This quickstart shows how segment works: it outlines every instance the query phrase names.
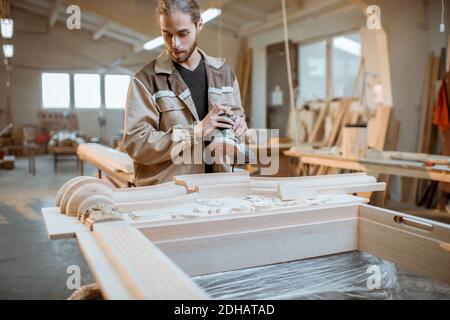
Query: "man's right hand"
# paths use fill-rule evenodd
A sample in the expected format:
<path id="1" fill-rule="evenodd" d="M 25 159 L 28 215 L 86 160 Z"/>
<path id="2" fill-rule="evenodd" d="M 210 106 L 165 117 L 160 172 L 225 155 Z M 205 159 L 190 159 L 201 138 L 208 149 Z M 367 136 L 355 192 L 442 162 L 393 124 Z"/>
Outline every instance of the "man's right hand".
<path id="1" fill-rule="evenodd" d="M 197 128 L 202 129 L 198 131 L 202 138 L 210 134 L 216 129 L 229 129 L 233 128 L 234 121 L 223 115 L 233 115 L 230 109 L 225 106 L 219 105 L 212 108 L 211 110 L 203 120 L 197 124 Z"/>

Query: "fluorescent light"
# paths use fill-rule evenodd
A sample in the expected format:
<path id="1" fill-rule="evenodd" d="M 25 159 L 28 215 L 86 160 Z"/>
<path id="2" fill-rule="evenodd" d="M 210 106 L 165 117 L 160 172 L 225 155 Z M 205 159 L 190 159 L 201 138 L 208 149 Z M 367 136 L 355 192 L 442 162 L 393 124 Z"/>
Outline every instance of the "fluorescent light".
<path id="1" fill-rule="evenodd" d="M 8 39 L 12 38 L 14 29 L 14 23 L 12 19 L 1 19 L 0 21 L 1 29 L 1 33 L 2 37 Z"/>
<path id="2" fill-rule="evenodd" d="M 144 44 L 144 50 L 149 50 L 149 51 L 154 49 L 158 47 L 163 45 L 164 43 L 164 41 L 162 37 L 160 36 Z"/>
<path id="3" fill-rule="evenodd" d="M 208 9 L 201 14 L 203 22 L 204 23 L 206 23 L 216 18 L 222 14 L 222 10 L 217 8 L 212 8 Z"/>
<path id="4" fill-rule="evenodd" d="M 359 56 L 361 55 L 361 45 L 360 43 L 349 38 L 344 36 L 334 38 L 333 43 L 334 47 L 335 47 L 341 50 L 354 55 Z"/>
<path id="5" fill-rule="evenodd" d="M 3 44 L 3 53 L 5 58 L 12 58 L 14 55 L 14 46 L 11 44 Z"/>
<path id="6" fill-rule="evenodd" d="M 203 22 L 204 23 L 206 23 L 216 18 L 222 14 L 222 10 L 217 8 L 210 8 L 205 11 L 201 14 Z M 162 37 L 158 37 L 144 44 L 143 49 L 149 51 L 157 48 L 163 45 L 164 41 Z"/>

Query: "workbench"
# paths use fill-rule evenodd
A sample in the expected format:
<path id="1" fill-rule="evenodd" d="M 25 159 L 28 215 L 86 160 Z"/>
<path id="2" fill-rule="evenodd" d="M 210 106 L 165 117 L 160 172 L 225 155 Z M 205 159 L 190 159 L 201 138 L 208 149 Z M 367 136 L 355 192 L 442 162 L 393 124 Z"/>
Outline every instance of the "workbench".
<path id="1" fill-rule="evenodd" d="M 218 275 L 235 270 L 242 270 L 247 284 L 241 290 L 252 285 L 252 280 L 245 275 L 248 269 L 299 261 L 342 253 L 363 252 L 391 261 L 396 266 L 428 278 L 450 285 L 450 226 L 440 223 L 367 205 L 367 199 L 349 195 L 356 192 L 383 191 L 386 185 L 363 173 L 325 176 L 285 178 L 252 178 L 244 172 L 236 173 L 206 174 L 174 177 L 174 181 L 160 185 L 127 189 L 117 189 L 101 180 L 90 177 L 77 177 L 64 184 L 56 196 L 55 207 L 42 210 L 50 239 L 76 238 L 82 252 L 106 299 L 209 299 L 213 294 L 205 287 L 199 287 L 202 280 L 195 277 Z"/>
<path id="2" fill-rule="evenodd" d="M 76 147 L 68 146 L 48 146 L 48 153 L 53 154 L 54 166 L 54 170 L 55 174 L 57 173 L 58 163 L 58 162 L 65 161 L 75 161 L 79 166 L 78 157 L 76 151 Z"/>
<path id="3" fill-rule="evenodd" d="M 365 172 L 372 174 L 385 174 L 392 175 L 443 182 L 450 182 L 450 157 L 441 156 L 400 152 L 385 152 L 373 151 L 367 158 L 353 159 L 347 159 L 331 148 L 325 149 L 321 149 L 299 148 L 293 147 L 289 150 L 284 152 L 285 155 L 298 161 L 297 166 L 297 172 L 302 172 L 306 175 L 310 174 L 310 165 L 356 171 Z"/>

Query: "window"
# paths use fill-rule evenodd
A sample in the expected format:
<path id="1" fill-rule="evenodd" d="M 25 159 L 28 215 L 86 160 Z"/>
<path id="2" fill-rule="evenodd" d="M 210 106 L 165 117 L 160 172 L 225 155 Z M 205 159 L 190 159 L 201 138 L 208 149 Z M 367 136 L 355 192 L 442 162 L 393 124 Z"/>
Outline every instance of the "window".
<path id="1" fill-rule="evenodd" d="M 311 44 L 305 45 L 300 47 L 300 73 L 299 77 L 300 81 L 299 83 L 300 87 L 300 98 L 302 102 L 315 99 L 325 99 L 327 95 L 327 62 L 326 55 L 327 57 L 326 41 L 321 41 Z"/>
<path id="2" fill-rule="evenodd" d="M 332 37 L 316 42 L 299 46 L 299 99 L 301 104 L 308 100 L 321 99 L 328 99 L 344 97 L 351 97 L 355 80 L 359 69 L 361 53 L 361 44 L 359 32 L 353 33 Z M 327 68 L 329 64 L 332 68 Z"/>
<path id="3" fill-rule="evenodd" d="M 70 108 L 70 78 L 69 74 L 63 73 L 42 73 L 42 98 L 43 108 Z"/>
<path id="4" fill-rule="evenodd" d="M 74 74 L 74 88 L 75 108 L 80 109 L 95 109 L 101 107 L 101 96 L 100 79 L 100 75 L 94 74 Z"/>
<path id="5" fill-rule="evenodd" d="M 353 94 L 352 90 L 353 90 L 355 80 L 359 69 L 361 52 L 361 48 L 360 37 L 358 33 L 337 37 L 333 39 L 332 55 L 333 63 L 333 97 L 348 97 Z"/>
<path id="6" fill-rule="evenodd" d="M 130 77 L 127 75 L 105 75 L 105 105 L 107 109 L 124 109 L 126 102 L 127 94 L 130 81 Z"/>

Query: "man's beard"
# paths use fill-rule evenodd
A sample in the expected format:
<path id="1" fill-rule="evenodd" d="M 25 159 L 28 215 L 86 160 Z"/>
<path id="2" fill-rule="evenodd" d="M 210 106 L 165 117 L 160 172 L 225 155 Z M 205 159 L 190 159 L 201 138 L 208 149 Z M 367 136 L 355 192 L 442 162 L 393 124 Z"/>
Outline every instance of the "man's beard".
<path id="1" fill-rule="evenodd" d="M 174 59 L 177 64 L 180 64 L 184 63 L 189 60 L 190 56 L 191 57 L 197 46 L 197 41 L 195 40 L 192 46 L 184 53 L 180 56 L 177 56 L 173 53 L 172 55 Z"/>

